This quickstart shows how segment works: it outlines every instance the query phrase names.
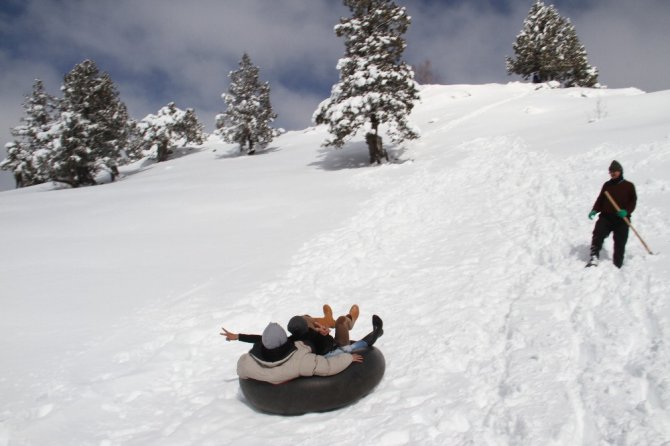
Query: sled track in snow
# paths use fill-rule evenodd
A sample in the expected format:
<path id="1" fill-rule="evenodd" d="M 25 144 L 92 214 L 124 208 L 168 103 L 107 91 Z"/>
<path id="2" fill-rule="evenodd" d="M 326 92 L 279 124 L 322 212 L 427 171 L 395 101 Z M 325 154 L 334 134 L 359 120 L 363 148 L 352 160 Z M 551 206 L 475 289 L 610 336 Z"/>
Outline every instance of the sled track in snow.
<path id="1" fill-rule="evenodd" d="M 652 354 L 662 339 L 658 322 L 654 320 L 662 288 L 644 268 L 644 259 L 630 251 L 625 270 L 619 271 L 607 264 L 589 272 L 584 269 L 591 223 L 584 223 L 580 178 L 584 167 L 577 164 L 563 167 L 559 176 L 554 161 L 527 149 L 522 141 L 498 138 L 475 140 L 458 148 L 462 160 L 450 166 L 427 163 L 411 166 L 412 172 L 371 198 L 359 213 L 338 230 L 323 235 L 304 245 L 284 279 L 267 287 L 258 295 L 259 303 L 272 297 L 279 305 L 318 308 L 326 301 L 344 313 L 353 302 L 361 305 L 362 315 L 354 332 L 363 335 L 369 328 L 369 315 L 377 312 L 384 318 L 387 335 L 379 341 L 388 358 L 388 372 L 374 396 L 360 402 L 357 410 L 365 413 L 380 409 L 410 411 L 416 415 L 397 431 L 418 440 L 482 444 L 488 438 L 506 438 L 509 444 L 530 444 L 537 438 L 553 438 L 563 444 L 597 444 L 615 438 L 639 438 L 650 444 L 659 444 L 668 430 L 666 412 L 655 426 L 647 426 L 639 405 L 662 411 L 668 405 L 668 383 L 661 371 L 668 364 L 668 351 L 658 352 L 658 370 L 650 371 L 635 368 L 636 358 Z M 362 173 L 357 180 L 377 187 L 392 167 Z M 399 349 L 394 339 L 410 340 L 411 349 Z M 628 394 L 630 401 L 610 396 L 616 388 Z M 376 267 L 389 264 L 391 258 L 396 266 L 391 270 Z M 436 314 L 443 323 L 434 326 Z"/>
<path id="2" fill-rule="evenodd" d="M 504 105 L 521 99 L 529 95 L 530 91 L 525 91 L 516 95 L 478 108 L 471 112 L 450 121 L 447 124 L 440 126 L 431 132 L 444 133 L 458 126 L 464 122 L 477 118 L 489 111 Z"/>

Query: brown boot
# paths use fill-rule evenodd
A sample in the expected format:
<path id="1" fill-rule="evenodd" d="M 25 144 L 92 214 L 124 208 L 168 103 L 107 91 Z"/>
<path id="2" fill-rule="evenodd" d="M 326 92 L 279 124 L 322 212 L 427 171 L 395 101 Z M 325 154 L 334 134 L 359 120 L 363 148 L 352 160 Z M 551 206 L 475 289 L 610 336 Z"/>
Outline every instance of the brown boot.
<path id="1" fill-rule="evenodd" d="M 354 304 L 351 308 L 349 314 L 352 320 L 352 328 L 359 316 L 359 309 L 358 305 Z"/>
<path id="2" fill-rule="evenodd" d="M 314 320 L 327 327 L 332 328 L 336 328 L 336 322 L 333 317 L 333 313 L 331 308 L 328 304 L 324 304 L 323 309 L 324 317 L 320 318 L 313 318 Z"/>

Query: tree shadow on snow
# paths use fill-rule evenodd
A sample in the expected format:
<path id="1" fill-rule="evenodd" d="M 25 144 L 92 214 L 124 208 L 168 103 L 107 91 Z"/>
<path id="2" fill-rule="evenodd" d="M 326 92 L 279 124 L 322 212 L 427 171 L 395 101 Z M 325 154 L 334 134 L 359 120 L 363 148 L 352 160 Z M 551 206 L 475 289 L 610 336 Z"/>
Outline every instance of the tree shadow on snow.
<path id="1" fill-rule="evenodd" d="M 233 150 L 223 152 L 215 156 L 215 160 L 224 159 L 244 157 L 253 157 L 266 155 L 275 152 L 279 150 L 279 147 L 275 146 L 272 146 L 261 149 L 256 150 L 252 155 L 242 152 L 237 148 Z"/>
<path id="2" fill-rule="evenodd" d="M 177 148 L 172 150 L 167 160 L 172 160 L 176 159 L 193 154 L 198 153 L 204 150 L 204 148 L 200 146 L 196 147 L 185 147 Z"/>
<path id="3" fill-rule="evenodd" d="M 147 156 L 137 161 L 119 166 L 119 170 L 121 174 L 120 178 L 126 178 L 142 172 L 160 163 L 154 158 L 156 157 Z M 182 148 L 172 149 L 169 154 L 168 159 L 163 162 L 168 162 L 174 160 L 193 154 L 198 153 L 204 150 L 203 147 L 180 147 Z"/>
<path id="4" fill-rule="evenodd" d="M 309 164 L 309 166 L 313 166 L 326 171 L 332 171 L 362 168 L 375 165 L 370 163 L 370 160 L 367 143 L 363 142 L 349 143 L 344 147 L 339 149 L 327 148 L 321 148 L 319 152 L 319 159 Z M 390 162 L 397 162 L 400 156 L 404 153 L 405 149 L 396 150 L 394 145 L 387 149 Z"/>

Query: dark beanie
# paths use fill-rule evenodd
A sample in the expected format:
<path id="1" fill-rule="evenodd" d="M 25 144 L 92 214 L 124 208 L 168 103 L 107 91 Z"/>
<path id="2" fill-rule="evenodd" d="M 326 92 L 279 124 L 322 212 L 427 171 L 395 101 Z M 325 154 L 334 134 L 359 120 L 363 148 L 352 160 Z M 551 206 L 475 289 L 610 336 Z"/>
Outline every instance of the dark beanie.
<path id="1" fill-rule="evenodd" d="M 290 320 L 287 326 L 288 330 L 293 336 L 297 337 L 301 337 L 305 335 L 308 330 L 308 326 L 307 322 L 304 317 L 300 316 L 293 316 Z"/>
<path id="2" fill-rule="evenodd" d="M 613 160 L 609 167 L 609 171 L 612 172 L 618 171 L 623 173 L 623 169 L 621 165 L 618 161 L 614 160 Z"/>
<path id="3" fill-rule="evenodd" d="M 287 336 L 283 328 L 279 324 L 275 323 L 270 323 L 265 329 L 262 335 L 262 343 L 265 348 L 270 349 L 274 349 L 279 347 L 283 345 L 287 342 Z"/>

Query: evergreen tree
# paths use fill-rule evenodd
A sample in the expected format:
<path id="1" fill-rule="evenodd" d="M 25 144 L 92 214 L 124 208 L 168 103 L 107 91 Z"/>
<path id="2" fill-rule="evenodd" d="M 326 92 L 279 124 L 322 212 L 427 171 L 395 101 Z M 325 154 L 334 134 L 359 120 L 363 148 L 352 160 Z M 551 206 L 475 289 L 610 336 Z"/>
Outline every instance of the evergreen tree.
<path id="1" fill-rule="evenodd" d="M 53 150 L 52 173 L 53 179 L 75 186 L 95 184 L 95 176 L 102 171 L 109 172 L 113 180 L 118 174 L 118 163 L 128 142 L 129 118 L 125 105 L 120 101 L 118 92 L 108 73 L 101 73 L 93 61 L 87 59 L 76 66 L 65 76 L 62 88 L 63 98 L 60 102 L 61 119 L 59 123 L 60 137 Z"/>
<path id="2" fill-rule="evenodd" d="M 585 87 L 598 87 L 598 69 L 589 65 L 585 49 L 578 39 L 576 31 L 568 19 L 565 30 L 565 59 L 568 63 L 560 79 L 566 87 L 578 86 Z"/>
<path id="3" fill-rule="evenodd" d="M 49 131 L 55 118 L 55 112 L 57 104 L 57 99 L 45 92 L 42 80 L 36 80 L 33 85 L 32 95 L 26 97 L 24 103 L 25 116 L 22 120 L 22 124 L 10 130 L 14 140 L 6 145 L 7 151 L 7 158 L 0 164 L 0 168 L 4 170 L 12 170 L 14 174 L 17 188 L 42 183 L 48 180 L 49 148 L 54 135 Z"/>
<path id="4" fill-rule="evenodd" d="M 53 131 L 59 136 L 52 143 L 49 162 L 50 166 L 50 179 L 68 184 L 73 187 L 96 184 L 95 177 L 97 166 L 94 152 L 88 144 L 90 137 L 90 130 L 94 128 L 90 121 L 84 119 L 81 114 L 70 111 L 62 111 Z"/>
<path id="5" fill-rule="evenodd" d="M 144 155 L 156 158 L 158 162 L 167 160 L 169 155 L 177 148 L 184 147 L 191 143 L 200 144 L 204 143 L 204 128 L 199 122 L 193 109 L 180 110 L 177 106 L 172 102 L 160 109 L 156 115 L 150 114 L 137 124 L 137 128 L 141 141 L 137 144 Z"/>
<path id="6" fill-rule="evenodd" d="M 340 73 L 339 83 L 333 86 L 330 98 L 320 104 L 313 117 L 316 124 L 328 124 L 331 137 L 323 144 L 327 146 L 342 147 L 346 141 L 355 135 L 359 129 L 369 124 L 366 139 L 370 153 L 370 160 L 380 162 L 382 157 L 386 157 L 379 134 L 379 125 L 384 123 L 393 142 L 418 138 L 418 132 L 409 125 L 408 118 L 415 101 L 419 99 L 418 89 L 412 69 L 401 59 L 406 43 L 403 37 L 412 21 L 404 7 L 398 7 L 393 0 L 344 0 L 344 4 L 350 8 L 353 16 L 341 19 L 335 30 L 337 37 L 345 37 L 345 54 L 336 65 Z"/>
<path id="7" fill-rule="evenodd" d="M 575 30 L 569 19 L 563 18 L 553 5 L 546 6 L 541 0 L 536 0 L 532 6 L 524 22 L 522 31 L 517 37 L 513 47 L 516 58 L 507 58 L 506 63 L 508 74 L 519 74 L 525 79 L 531 78 L 536 83 L 545 82 L 553 80 L 561 82 L 565 86 L 581 86 L 592 87 L 597 85 L 597 70 L 589 65 L 587 61 L 586 52 L 580 43 Z"/>
<path id="8" fill-rule="evenodd" d="M 239 144 L 241 151 L 246 150 L 247 154 L 254 154 L 257 146 L 264 146 L 270 143 L 274 136 L 274 130 L 269 126 L 277 116 L 273 111 L 270 101 L 270 87 L 267 82 L 261 83 L 259 79 L 259 68 L 253 65 L 248 54 L 244 53 L 239 65 L 239 69 L 229 74 L 230 83 L 228 92 L 222 95 L 228 109 L 216 117 L 216 124 L 217 132 L 226 142 Z"/>

